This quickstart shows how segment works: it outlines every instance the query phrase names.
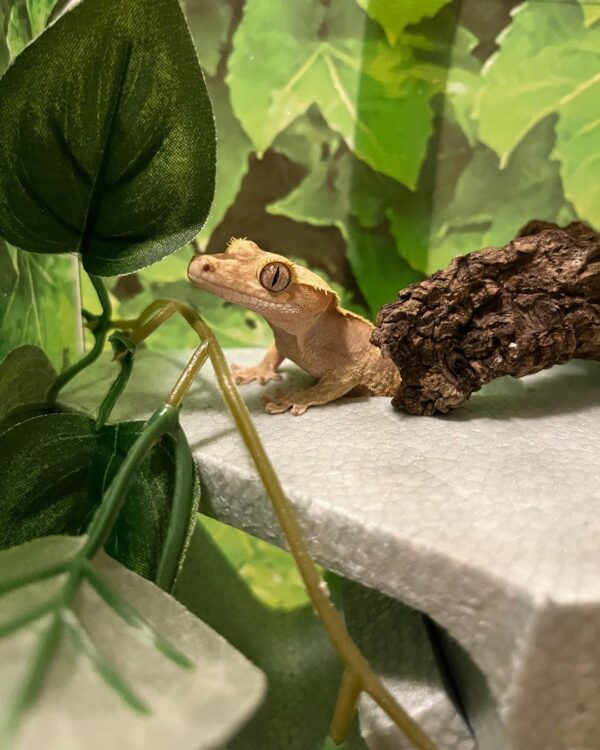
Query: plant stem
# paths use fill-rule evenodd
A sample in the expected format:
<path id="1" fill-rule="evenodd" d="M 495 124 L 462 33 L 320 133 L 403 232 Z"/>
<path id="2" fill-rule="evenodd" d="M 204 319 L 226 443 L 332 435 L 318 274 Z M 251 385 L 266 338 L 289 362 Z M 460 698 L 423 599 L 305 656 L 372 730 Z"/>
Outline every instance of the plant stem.
<path id="1" fill-rule="evenodd" d="M 178 425 L 173 436 L 175 443 L 175 458 L 176 472 L 170 521 L 160 558 L 155 583 L 168 593 L 172 590 L 178 570 L 191 524 L 192 516 L 196 509 L 190 501 L 193 493 L 194 470 L 193 459 L 187 439 L 180 425 Z"/>
<path id="2" fill-rule="evenodd" d="M 96 431 L 100 430 L 107 422 L 117 402 L 121 396 L 130 378 L 133 368 L 134 354 L 133 350 L 127 350 L 118 359 L 120 371 L 117 377 L 113 382 L 108 392 L 100 405 L 96 422 Z"/>
<path id="3" fill-rule="evenodd" d="M 205 339 L 195 351 L 185 369 L 182 373 L 168 398 L 166 403 L 176 407 L 180 406 L 184 398 L 192 384 L 197 374 L 206 361 L 209 355 L 209 341 Z"/>
<path id="4" fill-rule="evenodd" d="M 436 750 L 436 746 L 428 736 L 398 703 L 371 668 L 368 662 L 349 635 L 341 618 L 331 601 L 316 566 L 311 557 L 299 525 L 259 437 L 248 410 L 234 382 L 222 350 L 209 327 L 192 307 L 176 300 L 158 300 L 142 313 L 131 334 L 133 340 L 138 344 L 175 313 L 179 313 L 198 334 L 201 340 L 209 342 L 209 354 L 223 397 L 254 463 L 281 526 L 290 551 L 296 563 L 314 608 L 327 631 L 334 647 L 354 680 L 359 681 L 362 688 L 388 715 L 418 750 Z"/>
<path id="5" fill-rule="evenodd" d="M 68 383 L 82 371 L 95 362 L 103 351 L 112 311 L 109 295 L 103 282 L 99 277 L 89 275 L 90 280 L 98 296 L 102 309 L 97 325 L 94 329 L 93 333 L 95 341 L 91 350 L 80 360 L 58 376 L 48 392 L 47 401 L 50 406 L 54 405 L 60 392 L 64 387 Z"/>
<path id="6" fill-rule="evenodd" d="M 362 691 L 362 686 L 359 678 L 347 667 L 344 672 L 340 689 L 333 717 L 330 724 L 330 736 L 334 743 L 339 744 L 343 742 L 347 737 L 349 733 L 352 721 L 356 712 L 358 700 Z"/>

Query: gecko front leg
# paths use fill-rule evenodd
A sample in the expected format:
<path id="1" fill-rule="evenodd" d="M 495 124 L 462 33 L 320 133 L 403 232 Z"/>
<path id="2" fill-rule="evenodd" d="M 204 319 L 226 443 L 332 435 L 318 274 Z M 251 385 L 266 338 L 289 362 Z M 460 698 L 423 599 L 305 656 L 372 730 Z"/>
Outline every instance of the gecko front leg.
<path id="1" fill-rule="evenodd" d="M 282 413 L 290 409 L 293 416 L 302 415 L 309 407 L 322 405 L 338 399 L 350 392 L 360 383 L 360 376 L 347 377 L 340 377 L 338 372 L 324 374 L 317 383 L 311 387 L 286 394 L 275 396 L 266 396 L 264 402 L 266 411 L 270 414 Z"/>
<path id="2" fill-rule="evenodd" d="M 274 380 L 281 380 L 281 375 L 275 371 L 284 359 L 273 343 L 266 353 L 262 361 L 257 365 L 249 367 L 241 367 L 235 364 L 230 367 L 236 384 L 247 384 L 256 381 L 262 385 Z"/>

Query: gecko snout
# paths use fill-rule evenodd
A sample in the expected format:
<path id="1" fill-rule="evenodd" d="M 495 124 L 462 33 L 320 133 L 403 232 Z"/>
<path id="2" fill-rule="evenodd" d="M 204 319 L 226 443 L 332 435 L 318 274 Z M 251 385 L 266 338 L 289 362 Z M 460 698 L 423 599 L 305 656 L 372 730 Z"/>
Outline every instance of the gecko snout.
<path id="1" fill-rule="evenodd" d="M 198 281 L 203 277 L 212 273 L 215 271 L 215 265 L 213 260 L 206 256 L 197 256 L 192 259 L 188 268 L 188 276 L 191 281 Z"/>

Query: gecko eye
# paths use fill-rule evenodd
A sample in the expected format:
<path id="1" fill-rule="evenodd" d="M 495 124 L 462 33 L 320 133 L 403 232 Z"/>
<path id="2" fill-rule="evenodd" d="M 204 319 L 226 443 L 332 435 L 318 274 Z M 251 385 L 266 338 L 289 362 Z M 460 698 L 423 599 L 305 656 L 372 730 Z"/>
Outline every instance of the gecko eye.
<path id="1" fill-rule="evenodd" d="M 283 263 L 277 262 L 267 264 L 261 271 L 259 279 L 262 286 L 269 291 L 280 292 L 286 289 L 289 285 L 291 281 L 291 274 L 290 269 Z"/>

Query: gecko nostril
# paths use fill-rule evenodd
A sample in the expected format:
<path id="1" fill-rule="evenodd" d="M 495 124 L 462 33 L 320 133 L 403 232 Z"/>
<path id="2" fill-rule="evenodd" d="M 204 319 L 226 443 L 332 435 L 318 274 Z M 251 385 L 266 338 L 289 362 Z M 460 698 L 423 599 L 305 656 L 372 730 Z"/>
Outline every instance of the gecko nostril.
<path id="1" fill-rule="evenodd" d="M 212 271 L 212 267 L 210 263 L 207 262 L 203 264 L 202 269 L 203 272 L 207 273 L 211 271 Z"/>

